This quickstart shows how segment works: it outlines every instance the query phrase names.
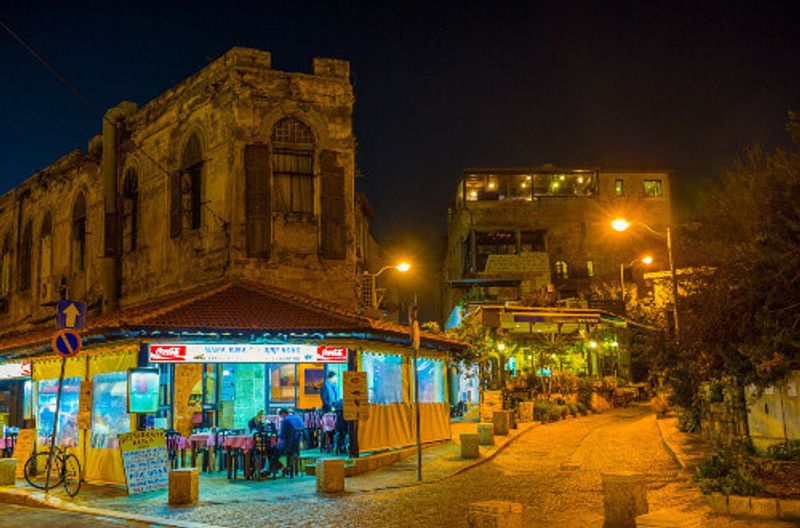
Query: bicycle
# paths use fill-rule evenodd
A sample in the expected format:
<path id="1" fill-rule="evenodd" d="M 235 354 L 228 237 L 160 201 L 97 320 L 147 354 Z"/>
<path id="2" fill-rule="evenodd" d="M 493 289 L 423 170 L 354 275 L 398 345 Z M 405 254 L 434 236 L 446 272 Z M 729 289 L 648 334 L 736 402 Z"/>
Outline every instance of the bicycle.
<path id="1" fill-rule="evenodd" d="M 52 461 L 49 486 L 51 490 L 63 483 L 67 493 L 72 497 L 77 495 L 81 486 L 81 468 L 79 460 L 74 454 L 69 453 L 56 446 Z M 47 481 L 49 459 L 51 455 L 50 451 L 35 452 L 26 462 L 24 468 L 24 477 L 30 485 L 38 489 L 45 489 Z"/>

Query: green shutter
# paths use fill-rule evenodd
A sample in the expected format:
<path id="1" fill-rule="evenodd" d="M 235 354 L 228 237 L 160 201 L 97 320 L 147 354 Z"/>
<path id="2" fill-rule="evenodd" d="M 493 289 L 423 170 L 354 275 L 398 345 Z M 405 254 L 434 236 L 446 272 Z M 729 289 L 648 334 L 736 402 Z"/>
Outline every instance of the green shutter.
<path id="1" fill-rule="evenodd" d="M 266 258 L 270 257 L 271 236 L 270 229 L 271 225 L 270 194 L 270 170 L 268 162 L 268 148 L 264 145 L 246 145 L 245 150 L 245 184 L 246 226 L 246 251 L 248 257 L 259 257 Z"/>
<path id="2" fill-rule="evenodd" d="M 325 150 L 320 153 L 321 183 L 321 203 L 322 257 L 332 259 L 345 259 L 345 202 L 344 197 L 345 193 L 344 168 L 337 163 L 337 155 L 334 151 Z"/>

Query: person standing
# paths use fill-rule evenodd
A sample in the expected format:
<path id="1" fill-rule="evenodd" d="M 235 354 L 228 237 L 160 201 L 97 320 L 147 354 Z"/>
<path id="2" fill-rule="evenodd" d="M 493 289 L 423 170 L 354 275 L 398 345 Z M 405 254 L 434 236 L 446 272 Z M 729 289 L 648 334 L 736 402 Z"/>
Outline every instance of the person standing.
<path id="1" fill-rule="evenodd" d="M 328 413 L 341 408 L 341 404 L 338 397 L 337 374 L 331 370 L 327 375 L 327 378 L 322 386 L 321 395 L 323 412 Z"/>

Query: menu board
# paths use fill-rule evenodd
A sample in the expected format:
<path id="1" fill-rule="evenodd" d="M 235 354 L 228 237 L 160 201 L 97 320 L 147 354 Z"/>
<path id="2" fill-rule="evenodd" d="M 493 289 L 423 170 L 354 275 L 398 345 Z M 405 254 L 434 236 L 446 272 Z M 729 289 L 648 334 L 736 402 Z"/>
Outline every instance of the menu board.
<path id="1" fill-rule="evenodd" d="M 12 458 L 17 459 L 17 477 L 21 477 L 24 476 L 24 465 L 33 452 L 34 448 L 34 443 L 36 436 L 36 429 L 20 429 L 13 449 Z"/>
<path id="2" fill-rule="evenodd" d="M 342 373 L 343 381 L 343 415 L 344 419 L 349 421 L 366 420 L 369 415 L 369 410 L 367 372 L 352 372 L 348 371 Z"/>
<path id="3" fill-rule="evenodd" d="M 91 417 L 93 382 L 89 381 L 82 381 L 80 387 L 79 402 L 77 424 L 78 429 L 85 430 L 90 428 Z"/>
<path id="4" fill-rule="evenodd" d="M 163 430 L 154 430 L 123 433 L 119 435 L 119 444 L 122 455 L 124 470 L 129 494 L 134 494 L 149 491 L 168 488 L 168 478 L 169 468 L 165 434 Z"/>

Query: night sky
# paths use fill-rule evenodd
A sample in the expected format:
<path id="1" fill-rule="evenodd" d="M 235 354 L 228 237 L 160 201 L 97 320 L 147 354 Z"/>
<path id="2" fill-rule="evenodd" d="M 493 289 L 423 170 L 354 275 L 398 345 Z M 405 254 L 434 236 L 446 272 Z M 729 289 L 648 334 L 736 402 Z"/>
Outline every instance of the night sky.
<path id="1" fill-rule="evenodd" d="M 673 168 L 680 210 L 687 209 L 700 189 L 711 184 L 729 158 L 754 141 L 773 146 L 785 141 L 783 126 L 787 110 L 800 108 L 800 15 L 779 3 L 639 2 L 630 3 L 526 2 L 288 2 L 106 2 L 0 2 L 0 17 L 64 74 L 86 96 L 104 109 L 126 99 L 143 104 L 236 45 L 272 51 L 273 69 L 309 72 L 314 55 L 349 59 L 357 99 L 354 116 L 358 147 L 359 187 L 366 192 L 377 213 L 374 228 L 380 238 L 399 241 L 422 240 L 419 251 L 430 252 L 430 238 L 445 234 L 446 209 L 463 166 L 587 165 L 620 168 Z M 0 32 L 0 190 L 7 190 L 75 147 L 85 148 L 87 140 L 100 130 L 100 118 L 4 33 Z"/>

